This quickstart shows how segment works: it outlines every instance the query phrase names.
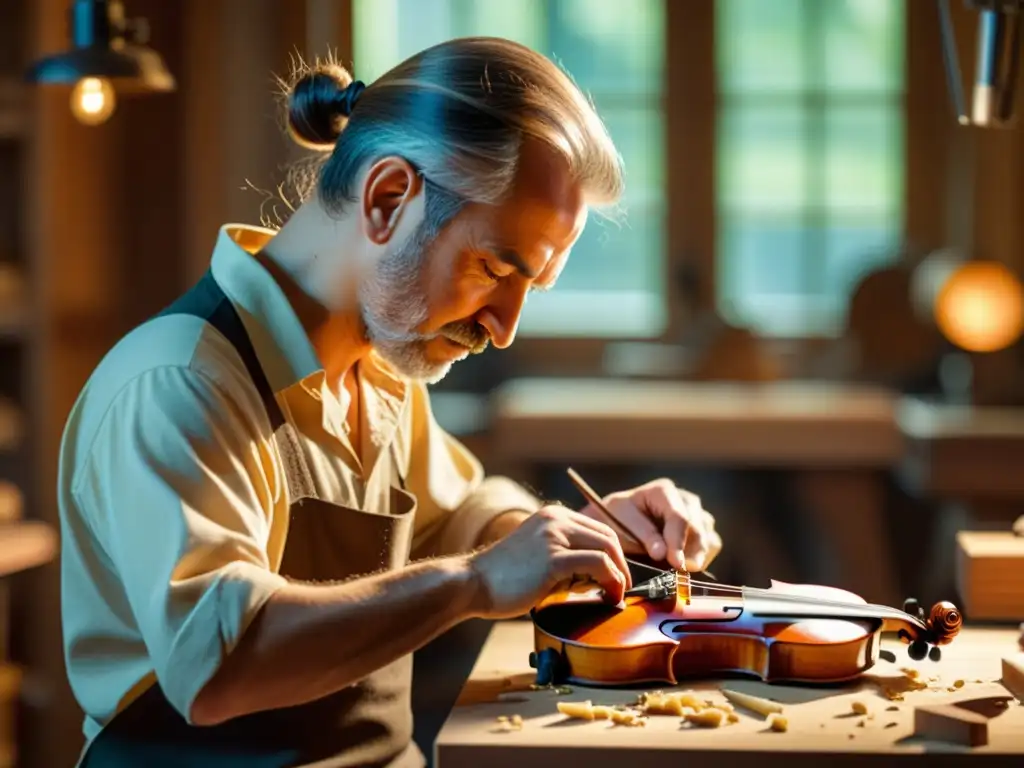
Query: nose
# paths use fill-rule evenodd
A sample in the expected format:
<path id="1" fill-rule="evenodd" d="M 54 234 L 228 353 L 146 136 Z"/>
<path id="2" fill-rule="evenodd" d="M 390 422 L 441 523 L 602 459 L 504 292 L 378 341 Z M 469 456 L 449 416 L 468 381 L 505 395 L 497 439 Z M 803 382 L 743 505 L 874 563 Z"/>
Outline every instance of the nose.
<path id="1" fill-rule="evenodd" d="M 482 310 L 477 321 L 486 328 L 495 347 L 502 349 L 509 347 L 513 342 L 517 331 L 526 297 L 526 290 L 522 290 L 509 288 L 502 296 L 489 304 Z"/>

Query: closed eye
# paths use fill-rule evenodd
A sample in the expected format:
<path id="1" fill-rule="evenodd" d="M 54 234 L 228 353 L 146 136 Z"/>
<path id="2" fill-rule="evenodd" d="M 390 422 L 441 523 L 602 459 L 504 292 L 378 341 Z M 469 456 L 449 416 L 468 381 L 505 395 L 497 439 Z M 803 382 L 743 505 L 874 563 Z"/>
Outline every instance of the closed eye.
<path id="1" fill-rule="evenodd" d="M 486 259 L 481 259 L 480 261 L 482 269 L 487 277 L 496 282 L 503 278 L 493 271 L 488 264 Z"/>

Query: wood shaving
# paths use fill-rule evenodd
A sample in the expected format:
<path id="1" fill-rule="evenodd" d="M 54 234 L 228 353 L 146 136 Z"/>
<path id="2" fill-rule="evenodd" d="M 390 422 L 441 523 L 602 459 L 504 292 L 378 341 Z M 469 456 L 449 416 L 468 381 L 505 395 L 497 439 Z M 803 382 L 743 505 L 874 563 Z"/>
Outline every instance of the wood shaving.
<path id="1" fill-rule="evenodd" d="M 854 701 L 851 706 L 853 712 L 857 714 L 864 715 L 868 713 L 868 708 L 866 704 L 860 701 Z"/>
<path id="2" fill-rule="evenodd" d="M 682 717 L 685 721 L 702 727 L 719 727 L 724 724 L 739 722 L 739 718 L 731 704 L 727 702 L 718 703 L 708 699 L 701 699 L 694 690 L 671 692 L 658 691 L 641 694 L 637 705 L 642 707 L 645 713 L 652 716 L 667 715 Z"/>
<path id="3" fill-rule="evenodd" d="M 591 721 L 595 719 L 592 703 L 589 699 L 582 702 L 570 702 L 560 701 L 556 704 L 559 713 L 571 718 Z"/>
<path id="4" fill-rule="evenodd" d="M 685 715 L 685 720 L 689 723 L 702 727 L 712 727 L 716 728 L 721 726 L 726 717 L 727 713 L 715 708 L 707 707 L 698 712 L 692 712 Z"/>
<path id="5" fill-rule="evenodd" d="M 961 679 L 959 679 L 954 681 L 953 686 L 954 689 L 958 689 L 963 687 L 965 685 L 965 681 Z"/>
<path id="6" fill-rule="evenodd" d="M 572 693 L 573 689 L 569 686 L 549 684 L 546 685 L 530 684 L 530 690 L 535 691 L 549 690 L 554 692 L 557 695 L 564 695 Z"/>
<path id="7" fill-rule="evenodd" d="M 788 729 L 788 719 L 784 716 L 778 713 L 771 713 L 768 717 L 768 724 L 772 731 L 779 732 L 786 732 Z"/>
<path id="8" fill-rule="evenodd" d="M 638 715 L 634 712 L 614 706 L 600 705 L 594 705 L 591 709 L 595 720 L 609 720 L 616 724 L 625 725 L 643 725 L 643 721 L 639 719 Z"/>
<path id="9" fill-rule="evenodd" d="M 616 724 L 631 726 L 643 726 L 645 722 L 632 711 L 619 709 L 615 707 L 604 705 L 593 705 L 590 700 L 579 702 L 571 702 L 559 701 L 556 706 L 560 713 L 570 718 L 590 721 L 601 720 L 609 720 Z"/>
<path id="10" fill-rule="evenodd" d="M 722 688 L 721 691 L 726 698 L 733 704 L 755 712 L 767 718 L 770 714 L 782 714 L 784 710 L 782 705 L 774 701 Z"/>
<path id="11" fill-rule="evenodd" d="M 885 711 L 890 712 L 900 711 L 900 707 L 893 705 L 888 707 L 887 707 Z"/>
<path id="12" fill-rule="evenodd" d="M 499 729 L 505 731 L 514 731 L 522 730 L 523 724 L 522 717 L 519 715 L 514 715 L 510 716 L 498 716 L 496 719 Z"/>

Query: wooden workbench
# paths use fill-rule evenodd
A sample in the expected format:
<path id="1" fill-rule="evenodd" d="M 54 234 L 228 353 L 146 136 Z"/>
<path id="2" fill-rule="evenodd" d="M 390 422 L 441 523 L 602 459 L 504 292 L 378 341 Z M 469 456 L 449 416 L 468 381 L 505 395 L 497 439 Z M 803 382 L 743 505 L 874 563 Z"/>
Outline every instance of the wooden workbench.
<path id="1" fill-rule="evenodd" d="M 575 461 L 688 462 L 782 468 L 891 467 L 903 456 L 903 440 L 896 420 L 897 397 L 886 389 L 819 382 L 776 382 L 760 384 L 716 382 L 690 382 L 601 379 L 521 379 L 508 382 L 495 393 L 492 426 L 494 448 L 509 460 L 562 462 L 569 456 Z"/>
<path id="2" fill-rule="evenodd" d="M 534 678 L 527 659 L 533 647 L 531 622 L 525 621 L 496 622 L 457 703 L 436 740 L 434 768 L 492 768 L 585 765 L 589 768 L 663 768 L 667 765 L 740 766 L 797 765 L 868 766 L 1024 765 L 1024 707 L 1013 702 L 1000 682 L 1000 659 L 1017 651 L 1016 630 L 966 628 L 939 662 L 910 662 L 903 646 L 894 640 L 882 645 L 897 653 L 897 663 L 882 662 L 859 683 L 821 688 L 770 686 L 756 681 L 734 680 L 726 684 L 733 689 L 783 702 L 790 727 L 785 734 L 771 731 L 760 716 L 743 712 L 740 722 L 717 729 L 682 728 L 676 716 L 652 716 L 645 727 L 614 726 L 605 721 L 570 721 L 556 711 L 559 699 L 609 704 L 628 703 L 637 692 L 577 688 L 566 694 L 528 689 Z M 991 714 L 988 746 L 971 749 L 912 737 L 914 705 L 969 702 Z M 939 676 L 939 690 L 907 691 L 902 702 L 890 701 L 881 694 L 882 685 L 894 686 L 907 680 L 899 668 L 915 665 L 926 676 Z M 702 697 L 724 700 L 717 690 L 721 682 L 687 683 L 678 688 L 708 691 Z M 499 715 L 523 717 L 522 730 L 504 731 L 495 724 Z M 853 700 L 865 701 L 875 718 L 858 725 L 864 718 L 852 714 Z M 967 683 L 952 693 L 946 688 L 960 678 Z"/>

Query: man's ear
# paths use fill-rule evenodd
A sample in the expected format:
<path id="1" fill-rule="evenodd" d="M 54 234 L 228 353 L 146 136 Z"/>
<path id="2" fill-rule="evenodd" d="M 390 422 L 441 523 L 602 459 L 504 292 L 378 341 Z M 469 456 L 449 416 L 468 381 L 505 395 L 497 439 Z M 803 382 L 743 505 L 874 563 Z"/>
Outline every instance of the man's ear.
<path id="1" fill-rule="evenodd" d="M 418 202 L 423 190 L 422 179 L 410 163 L 402 158 L 391 156 L 376 161 L 368 171 L 363 184 L 362 207 L 362 226 L 368 238 L 375 244 L 382 245 L 388 242 L 397 230 L 402 215 Z"/>

